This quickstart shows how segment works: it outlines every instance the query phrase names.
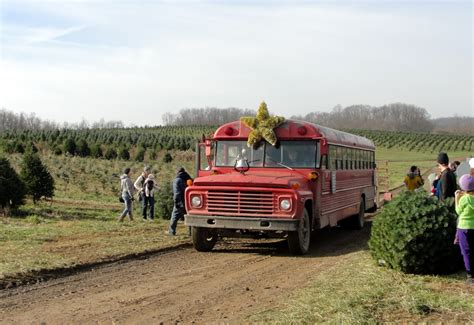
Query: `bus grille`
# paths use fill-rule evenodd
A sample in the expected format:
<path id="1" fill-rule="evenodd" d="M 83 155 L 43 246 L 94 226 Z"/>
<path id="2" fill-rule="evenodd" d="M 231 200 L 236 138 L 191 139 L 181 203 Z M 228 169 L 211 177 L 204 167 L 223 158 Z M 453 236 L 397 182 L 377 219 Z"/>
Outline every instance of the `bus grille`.
<path id="1" fill-rule="evenodd" d="M 237 191 L 208 191 L 207 204 L 207 210 L 212 213 L 229 214 L 252 215 L 271 215 L 274 210 L 274 195 L 270 192 L 265 193 L 265 192 Z"/>

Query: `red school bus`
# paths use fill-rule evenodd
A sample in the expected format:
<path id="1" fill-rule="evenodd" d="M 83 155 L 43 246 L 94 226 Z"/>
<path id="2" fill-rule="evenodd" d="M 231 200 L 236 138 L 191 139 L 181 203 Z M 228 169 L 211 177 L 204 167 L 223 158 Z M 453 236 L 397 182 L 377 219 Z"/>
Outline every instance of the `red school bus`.
<path id="1" fill-rule="evenodd" d="M 336 226 L 342 220 L 358 229 L 364 227 L 364 212 L 375 208 L 375 148 L 373 142 L 366 138 L 302 121 L 288 120 L 273 130 L 278 138 L 277 146 L 273 146 L 264 140 L 258 148 L 248 148 L 247 141 L 251 129 L 239 121 L 221 125 L 210 138 L 198 144 L 197 175 L 192 185 L 187 187 L 185 194 L 186 209 L 185 224 L 192 227 L 192 239 L 194 247 L 199 251 L 211 251 L 219 237 L 243 237 L 286 238 L 291 254 L 305 254 L 309 251 L 311 231 L 329 226 Z"/>

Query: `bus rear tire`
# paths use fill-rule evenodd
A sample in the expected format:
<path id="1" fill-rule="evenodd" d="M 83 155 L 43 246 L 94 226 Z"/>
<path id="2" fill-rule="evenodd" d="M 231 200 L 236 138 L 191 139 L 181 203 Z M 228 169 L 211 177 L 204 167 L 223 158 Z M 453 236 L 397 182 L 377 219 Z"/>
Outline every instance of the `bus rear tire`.
<path id="1" fill-rule="evenodd" d="M 305 208 L 304 212 L 303 217 L 300 221 L 297 231 L 293 231 L 288 233 L 288 243 L 289 249 L 291 254 L 296 255 L 301 255 L 305 254 L 309 251 L 311 232 L 311 227 L 309 213 Z"/>
<path id="2" fill-rule="evenodd" d="M 216 243 L 218 238 L 217 232 L 212 229 L 200 227 L 192 227 L 192 240 L 194 248 L 198 251 L 203 252 L 208 252 L 212 250 Z"/>
<path id="3" fill-rule="evenodd" d="M 358 230 L 363 229 L 363 228 L 365 224 L 365 201 L 363 197 L 360 198 L 359 210 L 358 214 L 354 215 L 352 221 L 353 228 Z"/>

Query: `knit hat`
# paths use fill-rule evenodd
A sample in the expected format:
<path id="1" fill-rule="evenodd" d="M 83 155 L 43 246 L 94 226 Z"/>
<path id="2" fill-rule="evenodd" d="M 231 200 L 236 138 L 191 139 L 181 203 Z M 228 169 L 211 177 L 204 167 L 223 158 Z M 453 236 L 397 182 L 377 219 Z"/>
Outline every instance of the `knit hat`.
<path id="1" fill-rule="evenodd" d="M 443 152 L 442 152 L 438 154 L 437 162 L 440 164 L 445 165 L 449 164 L 449 158 L 447 154 Z"/>
<path id="2" fill-rule="evenodd" d="M 462 176 L 461 176 L 459 180 L 459 184 L 461 189 L 464 191 L 471 192 L 469 191 L 474 191 L 474 176 L 468 175 L 470 174 L 466 174 Z"/>
<path id="3" fill-rule="evenodd" d="M 131 169 L 127 167 L 127 169 L 126 167 L 123 171 L 123 173 L 128 175 Z"/>
<path id="4" fill-rule="evenodd" d="M 177 173 L 184 172 L 185 172 L 185 171 L 184 167 L 178 167 L 176 171 Z"/>

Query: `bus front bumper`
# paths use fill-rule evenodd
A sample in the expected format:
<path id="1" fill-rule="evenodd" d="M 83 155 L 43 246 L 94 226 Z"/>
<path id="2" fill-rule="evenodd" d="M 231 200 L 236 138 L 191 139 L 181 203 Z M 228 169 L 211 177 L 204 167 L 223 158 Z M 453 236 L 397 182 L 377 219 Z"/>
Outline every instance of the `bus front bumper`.
<path id="1" fill-rule="evenodd" d="M 185 215 L 185 226 L 210 228 L 221 229 L 238 229 L 253 230 L 266 231 L 264 230 L 273 231 L 296 231 L 298 228 L 299 220 L 292 219 L 272 218 L 237 217 L 219 216 L 193 215 Z"/>

